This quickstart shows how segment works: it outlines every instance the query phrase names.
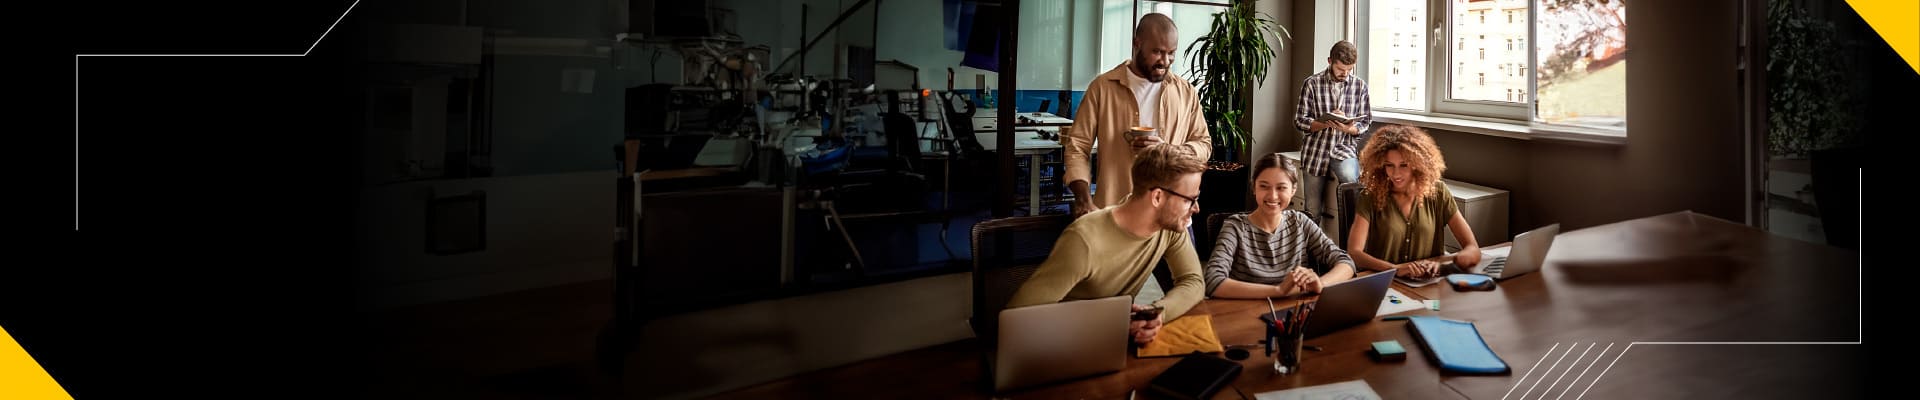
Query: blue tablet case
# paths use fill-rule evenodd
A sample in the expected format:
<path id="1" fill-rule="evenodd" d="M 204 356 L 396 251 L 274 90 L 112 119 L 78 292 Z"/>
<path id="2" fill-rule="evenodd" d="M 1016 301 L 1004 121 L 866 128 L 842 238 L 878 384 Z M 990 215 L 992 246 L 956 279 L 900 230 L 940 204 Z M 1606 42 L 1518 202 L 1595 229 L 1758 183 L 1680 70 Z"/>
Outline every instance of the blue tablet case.
<path id="1" fill-rule="evenodd" d="M 1496 355 L 1484 341 L 1471 322 L 1449 320 L 1428 316 L 1413 316 L 1408 318 L 1408 328 L 1421 343 L 1429 357 L 1435 361 L 1443 371 L 1471 374 L 1502 374 L 1511 372 L 1508 365 Z"/>

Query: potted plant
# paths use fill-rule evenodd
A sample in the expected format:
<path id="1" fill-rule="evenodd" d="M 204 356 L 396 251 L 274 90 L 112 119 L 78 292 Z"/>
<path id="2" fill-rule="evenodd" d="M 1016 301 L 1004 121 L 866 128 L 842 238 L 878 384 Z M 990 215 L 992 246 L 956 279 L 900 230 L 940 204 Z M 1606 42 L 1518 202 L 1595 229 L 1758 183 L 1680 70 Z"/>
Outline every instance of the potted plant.
<path id="1" fill-rule="evenodd" d="M 1290 32 L 1267 15 L 1254 10 L 1255 1 L 1237 1 L 1213 16 L 1208 32 L 1188 46 L 1187 56 L 1194 68 L 1193 77 L 1215 149 L 1208 164 L 1207 176 L 1203 178 L 1203 193 L 1213 194 L 1212 198 L 1236 199 L 1244 202 L 1248 178 L 1245 164 L 1239 162 L 1250 149 L 1250 133 L 1245 129 L 1250 101 L 1247 90 L 1263 83 L 1270 65 L 1285 46 L 1284 40 L 1291 40 Z M 1219 210 L 1240 211 L 1246 208 L 1230 201 L 1215 204 Z"/>
<path id="2" fill-rule="evenodd" d="M 1768 59 L 1765 67 L 1768 78 L 1768 150 L 1775 158 L 1805 158 L 1816 150 L 1837 147 L 1850 140 L 1857 128 L 1856 108 L 1851 91 L 1846 88 L 1844 57 L 1832 23 L 1812 18 L 1790 1 L 1773 0 L 1768 11 Z"/>
<path id="3" fill-rule="evenodd" d="M 1851 70 L 1833 23 L 1808 16 L 1806 12 L 1787 0 L 1771 0 L 1768 11 L 1768 50 L 1766 68 L 1768 87 L 1768 124 L 1767 147 L 1770 156 L 1769 175 L 1776 178 L 1789 174 L 1807 174 L 1812 184 L 1795 191 L 1792 202 L 1811 205 L 1819 216 L 1829 244 L 1849 248 L 1854 245 L 1856 199 L 1854 170 L 1859 166 L 1858 135 L 1861 120 L 1856 110 L 1861 108 L 1844 72 Z"/>

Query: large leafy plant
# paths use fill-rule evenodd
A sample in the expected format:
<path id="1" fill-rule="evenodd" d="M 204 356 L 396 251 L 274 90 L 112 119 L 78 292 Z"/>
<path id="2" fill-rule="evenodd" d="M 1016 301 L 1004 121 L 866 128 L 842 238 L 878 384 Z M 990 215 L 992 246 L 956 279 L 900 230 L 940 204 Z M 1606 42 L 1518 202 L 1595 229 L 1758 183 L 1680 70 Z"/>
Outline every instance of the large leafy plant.
<path id="1" fill-rule="evenodd" d="M 1208 33 L 1195 40 L 1188 48 L 1187 58 L 1192 60 L 1201 103 L 1212 141 L 1227 148 L 1229 155 L 1215 153 L 1214 159 L 1229 159 L 1245 152 L 1250 146 L 1250 136 L 1240 122 L 1250 104 L 1243 92 L 1252 85 L 1262 85 L 1271 62 L 1276 59 L 1276 53 L 1284 48 L 1282 37 L 1291 41 L 1290 32 L 1275 23 L 1270 16 L 1253 10 L 1254 1 L 1236 1 L 1233 5 L 1214 15 Z"/>
<path id="2" fill-rule="evenodd" d="M 1852 138 L 1858 122 L 1851 92 L 1846 88 L 1844 57 L 1832 23 L 1812 18 L 1788 0 L 1772 0 L 1768 12 L 1768 60 L 1766 66 L 1769 89 L 1768 110 L 1769 116 L 1768 149 L 1773 155 L 1791 157 L 1808 155 L 1811 151 L 1843 145 Z"/>

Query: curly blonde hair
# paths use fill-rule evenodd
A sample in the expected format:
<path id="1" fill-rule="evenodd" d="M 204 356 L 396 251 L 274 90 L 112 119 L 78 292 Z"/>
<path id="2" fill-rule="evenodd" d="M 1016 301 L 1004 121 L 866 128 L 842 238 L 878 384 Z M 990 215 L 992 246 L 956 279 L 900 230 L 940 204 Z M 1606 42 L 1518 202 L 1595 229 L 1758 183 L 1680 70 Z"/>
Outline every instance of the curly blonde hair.
<path id="1" fill-rule="evenodd" d="M 1402 125 L 1386 124 L 1375 132 L 1359 155 L 1361 174 L 1359 180 L 1365 187 L 1364 194 L 1372 199 L 1376 208 L 1380 209 L 1391 203 L 1389 199 L 1391 185 L 1385 172 L 1386 155 L 1389 151 L 1400 150 L 1412 168 L 1411 193 L 1417 194 L 1414 199 L 1416 205 L 1436 192 L 1446 167 L 1442 154 L 1430 135 L 1418 127 Z"/>

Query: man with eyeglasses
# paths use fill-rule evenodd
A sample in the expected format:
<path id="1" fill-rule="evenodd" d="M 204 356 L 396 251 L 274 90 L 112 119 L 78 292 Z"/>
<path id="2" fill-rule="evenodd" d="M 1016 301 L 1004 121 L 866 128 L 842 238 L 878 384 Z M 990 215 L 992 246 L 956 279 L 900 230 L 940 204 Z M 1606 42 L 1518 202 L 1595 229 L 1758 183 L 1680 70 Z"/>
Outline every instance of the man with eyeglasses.
<path id="1" fill-rule="evenodd" d="M 1130 333 L 1134 342 L 1143 344 L 1153 341 L 1163 323 L 1182 316 L 1203 298 L 1204 286 L 1200 261 L 1187 228 L 1199 209 L 1200 185 L 1205 165 L 1202 159 L 1171 144 L 1157 144 L 1142 149 L 1134 158 L 1131 168 L 1132 190 L 1118 205 L 1093 211 L 1077 219 L 1062 233 L 1049 257 L 1015 293 L 1008 303 L 1008 308 L 1125 295 L 1137 295 L 1144 283 L 1153 278 L 1152 270 L 1162 259 L 1168 264 L 1175 282 L 1163 298 L 1150 305 L 1133 305 L 1135 311 L 1163 308 L 1158 318 L 1131 322 Z"/>

